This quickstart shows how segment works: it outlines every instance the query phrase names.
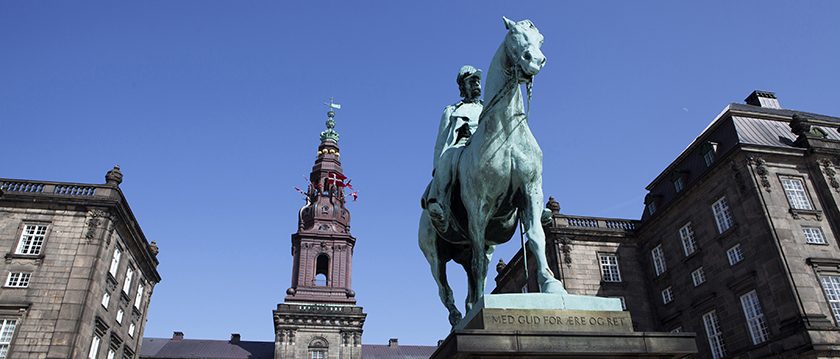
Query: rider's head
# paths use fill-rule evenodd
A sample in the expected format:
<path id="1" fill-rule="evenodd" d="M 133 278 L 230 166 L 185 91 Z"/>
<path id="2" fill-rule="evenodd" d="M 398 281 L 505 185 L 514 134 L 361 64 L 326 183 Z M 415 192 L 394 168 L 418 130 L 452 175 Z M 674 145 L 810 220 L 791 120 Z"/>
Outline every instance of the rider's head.
<path id="1" fill-rule="evenodd" d="M 476 100 L 481 94 L 481 79 L 482 71 L 473 67 L 474 66 L 464 65 L 458 73 L 457 82 L 459 86 L 460 94 L 465 100 Z"/>

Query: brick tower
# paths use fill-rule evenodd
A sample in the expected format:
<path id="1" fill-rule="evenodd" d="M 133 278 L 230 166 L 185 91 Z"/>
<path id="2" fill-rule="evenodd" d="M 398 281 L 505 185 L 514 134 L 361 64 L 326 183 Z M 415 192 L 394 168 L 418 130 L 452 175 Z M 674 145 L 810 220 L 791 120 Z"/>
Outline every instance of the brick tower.
<path id="1" fill-rule="evenodd" d="M 355 293 L 351 288 L 352 257 L 355 239 L 350 233 L 350 214 L 345 207 L 345 178 L 341 167 L 338 143 L 339 135 L 333 129 L 335 125 L 333 109 L 341 108 L 331 100 L 326 130 L 321 133 L 317 157 L 309 178 L 310 183 L 306 192 L 306 203 L 299 212 L 298 230 L 292 237 L 292 254 L 294 258 L 292 273 L 292 282 L 284 302 L 273 311 L 275 330 L 275 359 L 360 359 L 362 327 L 366 316 L 362 307 L 356 306 Z"/>

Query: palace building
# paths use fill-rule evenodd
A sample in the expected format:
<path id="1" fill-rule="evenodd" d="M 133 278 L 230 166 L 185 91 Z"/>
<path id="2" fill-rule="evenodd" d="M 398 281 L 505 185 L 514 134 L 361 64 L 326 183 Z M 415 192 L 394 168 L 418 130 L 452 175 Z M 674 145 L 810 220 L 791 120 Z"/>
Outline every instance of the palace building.
<path id="1" fill-rule="evenodd" d="M 552 223 L 546 227 L 549 259 L 553 270 L 571 293 L 621 298 L 638 331 L 697 332 L 698 358 L 817 358 L 840 357 L 840 209 L 840 185 L 835 169 L 840 163 L 840 118 L 781 108 L 779 101 L 772 92 L 755 91 L 742 103 L 730 103 L 684 151 L 648 185 L 644 210 L 640 220 L 630 220 L 560 215 L 559 204 L 550 198 L 548 206 L 554 213 Z M 507 265 L 499 262 L 495 293 L 537 291 L 535 279 L 523 279 L 521 250 Z"/>
<path id="2" fill-rule="evenodd" d="M 148 242 L 134 216 L 119 186 L 123 177 L 117 166 L 106 174 L 106 184 L 85 184 L 7 179 L 0 179 L 0 250 L 5 252 L 5 261 L 0 264 L 0 278 L 4 281 L 0 293 L 0 358 L 49 358 L 132 359 L 137 357 L 142 341 L 150 298 L 154 287 L 161 279 L 156 269 L 158 249 L 154 241 Z"/>

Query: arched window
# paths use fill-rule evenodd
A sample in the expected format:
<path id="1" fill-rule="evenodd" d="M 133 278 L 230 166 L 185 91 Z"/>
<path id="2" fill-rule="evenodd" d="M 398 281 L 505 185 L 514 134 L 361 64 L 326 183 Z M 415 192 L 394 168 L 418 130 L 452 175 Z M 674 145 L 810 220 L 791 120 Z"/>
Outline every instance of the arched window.
<path id="1" fill-rule="evenodd" d="M 325 254 L 320 254 L 316 259 L 316 266 L 315 271 L 316 275 L 315 280 L 315 286 L 324 286 L 328 285 L 329 261 L 329 257 Z"/>

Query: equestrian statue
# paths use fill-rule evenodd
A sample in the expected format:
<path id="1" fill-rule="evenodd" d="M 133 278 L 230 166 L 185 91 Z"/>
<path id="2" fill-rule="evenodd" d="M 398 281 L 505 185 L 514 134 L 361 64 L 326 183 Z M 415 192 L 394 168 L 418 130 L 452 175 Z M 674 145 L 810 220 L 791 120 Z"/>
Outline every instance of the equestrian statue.
<path id="1" fill-rule="evenodd" d="M 449 320 L 453 327 L 461 321 L 462 315 L 455 306 L 452 291 L 446 279 L 446 263 L 451 260 L 465 267 L 468 279 L 466 312 L 483 296 L 488 268 L 495 246 L 510 241 L 519 223 L 527 240 L 527 246 L 537 260 L 537 280 L 543 293 L 565 293 L 562 283 L 554 277 L 548 266 L 545 251 L 545 236 L 542 226 L 549 212 L 543 208 L 542 175 L 542 152 L 529 128 L 520 85 L 525 84 L 530 98 L 532 81 L 547 60 L 540 50 L 544 38 L 530 20 L 524 20 L 516 23 L 504 17 L 508 33 L 493 58 L 487 73 L 485 99 L 491 99 L 482 106 L 479 100 L 481 71 L 467 65 L 459 71 L 458 81 L 464 101 L 446 108 L 442 119 L 436 149 L 433 179 L 421 200 L 422 211 L 418 234 L 419 245 L 431 267 L 432 274 L 438 284 L 440 299 L 449 311 Z M 482 109 L 476 121 L 477 108 Z"/>

